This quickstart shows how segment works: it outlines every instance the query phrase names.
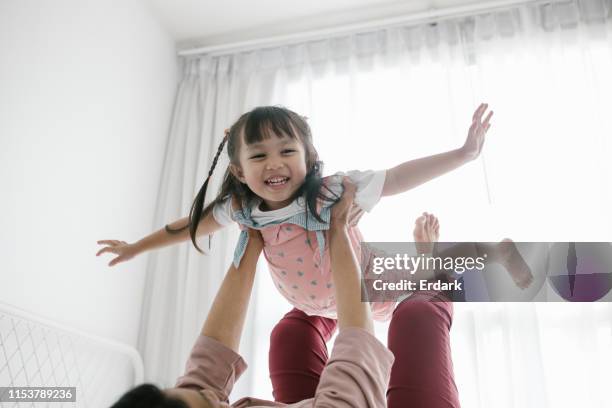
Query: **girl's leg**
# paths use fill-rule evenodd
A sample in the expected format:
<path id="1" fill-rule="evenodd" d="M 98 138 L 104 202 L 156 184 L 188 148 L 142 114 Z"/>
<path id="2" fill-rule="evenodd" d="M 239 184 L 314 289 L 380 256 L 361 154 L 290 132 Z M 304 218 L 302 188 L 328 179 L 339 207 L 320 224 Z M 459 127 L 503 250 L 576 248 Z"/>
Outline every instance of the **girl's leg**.
<path id="1" fill-rule="evenodd" d="M 309 316 L 295 308 L 282 318 L 272 331 L 270 342 L 269 361 L 269 367 L 275 401 L 286 403 L 293 403 L 314 397 L 320 376 L 328 360 L 328 352 L 326 343 L 332 337 L 337 325 L 336 320 L 317 316 Z"/>
<path id="2" fill-rule="evenodd" d="M 389 408 L 456 408 L 460 406 L 454 378 L 450 346 L 450 329 L 452 322 L 453 310 L 452 303 L 444 300 L 442 296 L 432 292 L 417 292 L 398 305 L 391 320 L 388 336 L 388 346 L 396 358 L 392 368 L 387 398 Z"/>

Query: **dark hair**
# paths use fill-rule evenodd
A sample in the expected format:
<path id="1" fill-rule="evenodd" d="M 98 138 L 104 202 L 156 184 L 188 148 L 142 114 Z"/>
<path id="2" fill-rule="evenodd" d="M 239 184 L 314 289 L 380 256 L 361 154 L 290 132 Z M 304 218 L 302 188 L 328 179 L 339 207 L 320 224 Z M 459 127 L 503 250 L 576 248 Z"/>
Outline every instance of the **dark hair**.
<path id="1" fill-rule="evenodd" d="M 187 404 L 184 401 L 166 396 L 158 387 L 152 384 L 142 384 L 125 393 L 111 408 L 189 408 Z"/>
<path id="2" fill-rule="evenodd" d="M 231 127 L 220 144 L 207 177 L 195 198 L 190 210 L 188 225 L 178 229 L 172 229 L 166 224 L 166 231 L 170 233 L 177 233 L 189 227 L 190 237 L 195 247 L 202 253 L 196 242 L 196 233 L 199 222 L 211 212 L 215 205 L 234 196 L 242 209 L 247 208 L 258 198 L 247 185 L 240 182 L 227 167 L 219 193 L 204 209 L 204 203 L 209 181 L 226 142 L 229 159 L 231 164 L 239 166 L 239 151 L 241 140 L 241 134 L 244 133 L 244 141 L 248 144 L 260 142 L 273 134 L 279 137 L 286 135 L 293 139 L 300 139 L 305 149 L 307 173 L 303 184 L 294 194 L 292 199 L 302 196 L 306 202 L 306 217 L 310 212 L 318 221 L 323 222 L 317 210 L 317 199 L 335 202 L 340 198 L 322 184 L 322 165 L 312 141 L 311 130 L 305 118 L 286 108 L 278 106 L 262 106 L 242 115 Z M 326 189 L 331 195 L 322 194 L 322 189 Z"/>

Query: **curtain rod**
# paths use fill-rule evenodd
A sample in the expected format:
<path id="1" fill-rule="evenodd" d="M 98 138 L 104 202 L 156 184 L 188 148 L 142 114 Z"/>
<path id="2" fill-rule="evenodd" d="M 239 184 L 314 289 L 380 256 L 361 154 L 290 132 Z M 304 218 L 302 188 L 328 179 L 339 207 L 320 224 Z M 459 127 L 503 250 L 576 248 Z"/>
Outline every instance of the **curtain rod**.
<path id="1" fill-rule="evenodd" d="M 493 0 L 461 6 L 450 7 L 441 9 L 430 8 L 428 11 L 358 23 L 342 25 L 338 27 L 322 29 L 236 42 L 193 48 L 179 51 L 178 55 L 182 57 L 201 55 L 218 56 L 260 49 L 289 45 L 335 37 L 407 25 L 422 23 L 433 20 L 438 21 L 445 19 L 455 18 L 526 4 L 535 4 L 561 2 L 553 0 Z"/>

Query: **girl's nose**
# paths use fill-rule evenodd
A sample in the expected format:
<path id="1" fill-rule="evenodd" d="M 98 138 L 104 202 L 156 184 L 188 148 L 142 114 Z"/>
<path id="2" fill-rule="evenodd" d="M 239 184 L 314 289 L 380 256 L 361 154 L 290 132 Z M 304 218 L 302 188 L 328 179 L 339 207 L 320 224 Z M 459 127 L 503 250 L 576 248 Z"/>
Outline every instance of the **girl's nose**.
<path id="1" fill-rule="evenodd" d="M 271 159 L 266 162 L 266 169 L 269 170 L 275 170 L 283 167 L 283 164 L 281 160 L 277 159 Z"/>

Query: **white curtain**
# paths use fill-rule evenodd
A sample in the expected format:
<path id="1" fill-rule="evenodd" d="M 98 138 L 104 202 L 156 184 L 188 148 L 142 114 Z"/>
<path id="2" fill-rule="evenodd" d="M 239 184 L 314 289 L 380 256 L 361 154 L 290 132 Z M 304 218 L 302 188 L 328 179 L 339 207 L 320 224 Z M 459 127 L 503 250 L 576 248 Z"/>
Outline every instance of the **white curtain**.
<path id="1" fill-rule="evenodd" d="M 177 101 L 158 206 L 158 226 L 185 213 L 204 177 L 224 130 L 244 111 L 261 104 L 282 104 L 309 118 L 318 152 L 326 164 L 326 173 L 350 169 L 387 168 L 407 160 L 459 147 L 463 143 L 473 110 L 483 100 L 496 112 L 481 159 L 401 196 L 386 198 L 360 224 L 367 241 L 410 241 L 413 219 L 423 211 L 435 212 L 441 220 L 443 240 L 453 241 L 514 239 L 518 241 L 612 241 L 610 138 L 612 134 L 612 30 L 610 1 L 586 0 L 530 5 L 468 17 L 215 58 L 185 59 L 185 75 Z M 612 312 L 608 304 L 457 304 L 452 336 L 456 375 L 463 407 L 575 407 L 579 401 L 590 407 L 610 406 L 603 387 L 612 376 Z M 235 231 L 214 236 L 211 257 L 200 256 L 186 246 L 152 255 L 140 344 L 149 378 L 171 382 L 179 372 L 227 265 L 235 240 Z M 243 343 L 243 353 L 250 364 L 250 375 L 235 394 L 270 398 L 267 356 L 269 331 L 290 306 L 276 293 L 266 273 L 260 273 L 251 321 Z M 384 340 L 386 325 L 378 325 L 379 337 Z"/>
<path id="2" fill-rule="evenodd" d="M 155 228 L 160 228 L 172 221 L 187 215 L 195 195 L 206 178 L 224 132 L 239 115 L 255 106 L 269 104 L 273 99 L 269 83 L 270 77 L 267 72 L 254 72 L 256 67 L 243 65 L 238 70 L 231 60 L 199 59 L 183 62 L 183 77 L 178 90 L 164 163 L 155 219 Z M 233 227 L 215 234 L 212 240 L 199 239 L 198 244 L 208 255 L 199 254 L 190 242 L 151 253 L 148 262 L 138 346 L 145 364 L 145 380 L 165 386 L 173 386 L 177 378 L 183 371 L 186 360 L 232 258 L 234 245 L 238 235 L 238 229 Z M 218 191 L 228 160 L 224 150 L 208 188 L 209 201 Z M 235 391 L 243 393 L 249 386 L 250 371 Z M 250 355 L 248 338 L 242 348 L 246 356 Z M 247 323 L 246 330 L 251 330 L 252 323 Z"/>

